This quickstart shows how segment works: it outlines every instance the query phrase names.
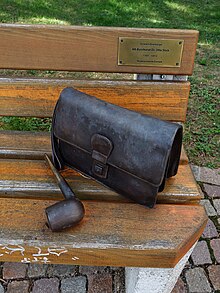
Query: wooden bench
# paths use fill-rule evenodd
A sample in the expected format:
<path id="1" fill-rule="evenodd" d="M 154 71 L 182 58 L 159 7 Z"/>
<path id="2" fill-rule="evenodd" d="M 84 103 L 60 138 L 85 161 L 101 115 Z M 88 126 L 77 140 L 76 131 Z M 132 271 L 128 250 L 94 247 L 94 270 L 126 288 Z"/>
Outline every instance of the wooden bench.
<path id="1" fill-rule="evenodd" d="M 148 209 L 132 202 L 69 169 L 65 169 L 62 173 L 82 200 L 86 209 L 86 215 L 79 226 L 60 233 L 52 233 L 45 224 L 44 209 L 63 197 L 43 157 L 44 153 L 51 153 L 49 133 L 17 131 L 0 131 L 0 261 L 32 263 L 50 263 L 104 266 L 126 266 L 126 292 L 170 292 L 194 245 L 203 231 L 207 220 L 203 207 L 199 205 L 200 193 L 191 171 L 186 154 L 182 151 L 180 166 L 177 176 L 169 179 L 163 192 L 159 193 L 156 208 Z M 198 31 L 158 29 L 135 29 L 123 28 L 14 25 L 0 24 L 0 69 L 59 70 L 87 72 L 104 72 L 145 74 L 138 76 L 138 80 L 59 79 L 2 77 L 0 81 L 0 116 L 51 117 L 60 92 L 65 86 L 70 86 L 107 101 L 134 110 L 172 121 L 185 122 L 190 85 L 185 76 L 192 74 L 195 53 L 198 35 Z M 118 58 L 118 46 L 120 37 L 151 39 L 176 39 L 184 42 L 181 62 L 179 66 L 170 67 L 156 66 L 131 66 L 120 64 Z"/>

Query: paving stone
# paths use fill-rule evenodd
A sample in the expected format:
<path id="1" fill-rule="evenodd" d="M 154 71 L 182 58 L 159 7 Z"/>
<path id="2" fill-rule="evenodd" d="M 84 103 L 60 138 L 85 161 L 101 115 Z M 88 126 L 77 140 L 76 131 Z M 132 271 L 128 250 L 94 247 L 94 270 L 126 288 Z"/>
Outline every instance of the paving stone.
<path id="1" fill-rule="evenodd" d="M 4 293 L 5 292 L 4 288 L 0 283 L 0 293 Z"/>
<path id="2" fill-rule="evenodd" d="M 220 239 L 212 239 L 210 242 L 211 247 L 213 250 L 215 258 L 218 263 L 220 263 Z"/>
<path id="3" fill-rule="evenodd" d="M 125 293 L 125 268 L 115 267 L 111 267 L 112 270 L 114 270 L 114 281 L 113 292 L 111 293 Z"/>
<path id="4" fill-rule="evenodd" d="M 213 198 L 220 197 L 220 186 L 216 185 L 203 184 L 204 190 L 210 198 Z"/>
<path id="5" fill-rule="evenodd" d="M 43 278 L 45 279 L 40 279 L 35 281 L 33 287 L 32 293 L 59 293 L 59 280 L 57 278 L 53 278 L 47 279 L 49 278 Z"/>
<path id="6" fill-rule="evenodd" d="M 209 283 L 204 271 L 204 269 L 202 268 L 196 267 L 198 268 L 195 268 L 187 270 L 185 275 L 189 290 L 189 293 L 207 293 L 212 292 L 212 290 Z"/>
<path id="7" fill-rule="evenodd" d="M 112 275 L 108 273 L 103 273 L 101 274 L 88 275 L 88 293 L 112 293 Z"/>
<path id="8" fill-rule="evenodd" d="M 89 275 L 99 273 L 97 272 L 104 273 L 106 268 L 107 267 L 102 266 L 80 266 L 79 269 L 79 273 L 83 275 Z"/>
<path id="9" fill-rule="evenodd" d="M 23 281 L 14 281 L 8 284 L 7 289 L 7 293 L 16 293 L 14 292 L 23 293 L 28 293 L 29 291 L 29 281 L 25 280 L 21 280 Z"/>
<path id="10" fill-rule="evenodd" d="M 196 181 L 200 181 L 200 167 L 195 165 L 193 165 L 191 164 L 190 166 L 194 175 L 194 176 L 196 180 Z"/>
<path id="11" fill-rule="evenodd" d="M 205 183 L 209 183 L 215 185 L 219 185 L 220 183 L 220 168 L 216 169 L 212 169 L 205 167 L 200 167 L 200 181 Z"/>
<path id="12" fill-rule="evenodd" d="M 220 290 L 220 265 L 213 265 L 208 267 L 209 277 L 213 286 L 215 290 Z"/>
<path id="13" fill-rule="evenodd" d="M 214 208 L 211 204 L 209 200 L 207 199 L 202 200 L 200 201 L 201 203 L 205 208 L 206 212 L 208 216 L 216 216 L 217 214 Z"/>
<path id="14" fill-rule="evenodd" d="M 208 219 L 208 221 L 204 231 L 202 235 L 202 237 L 207 238 L 212 238 L 217 237 L 219 236 L 216 228 L 214 224 L 211 219 Z"/>
<path id="15" fill-rule="evenodd" d="M 60 265 L 56 264 L 58 265 L 50 265 L 48 268 L 48 269 L 47 273 L 49 277 L 58 276 L 58 277 L 63 276 L 71 276 L 75 274 L 76 270 L 76 266 L 72 265 Z"/>
<path id="16" fill-rule="evenodd" d="M 187 291 L 184 283 L 182 279 L 180 278 L 179 278 L 176 284 L 171 293 L 187 293 Z"/>
<path id="17" fill-rule="evenodd" d="M 12 279 L 16 279 L 25 278 L 26 274 L 27 266 L 27 264 L 19 263 L 11 263 L 5 262 L 3 265 L 3 279 L 7 279 L 5 280 Z"/>
<path id="18" fill-rule="evenodd" d="M 77 276 L 79 277 L 74 277 L 68 278 L 61 280 L 61 293 L 86 293 L 86 286 L 87 280 L 85 276 Z"/>
<path id="19" fill-rule="evenodd" d="M 191 165 L 191 168 L 193 172 L 194 176 L 196 180 L 196 181 L 200 181 L 206 183 L 217 185 L 219 185 L 220 179 L 220 169 L 212 169 L 205 167 L 200 167 L 195 165 Z"/>
<path id="20" fill-rule="evenodd" d="M 214 199 L 213 202 L 214 206 L 217 211 L 217 214 L 220 215 L 220 199 Z"/>
<path id="21" fill-rule="evenodd" d="M 205 167 L 201 167 L 193 165 L 191 165 L 191 168 L 194 174 L 196 180 L 199 181 L 206 183 L 207 183 L 215 185 L 219 185 L 220 179 L 220 169 L 212 169 Z"/>
<path id="22" fill-rule="evenodd" d="M 201 265 L 208 264 L 212 264 L 212 262 L 209 251 L 206 241 L 199 241 L 195 247 L 191 255 L 191 257 L 193 261 L 194 265 Z"/>
<path id="23" fill-rule="evenodd" d="M 28 277 L 33 278 L 44 277 L 46 274 L 47 269 L 48 265 L 44 264 L 30 264 L 28 267 Z"/>

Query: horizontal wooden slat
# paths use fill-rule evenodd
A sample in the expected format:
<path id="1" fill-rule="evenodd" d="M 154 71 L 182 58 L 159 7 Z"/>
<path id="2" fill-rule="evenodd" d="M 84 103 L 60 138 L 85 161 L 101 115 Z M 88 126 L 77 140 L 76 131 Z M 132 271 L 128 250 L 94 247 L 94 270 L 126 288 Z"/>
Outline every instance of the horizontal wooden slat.
<path id="1" fill-rule="evenodd" d="M 38 69 L 61 70 L 86 71 L 113 72 L 149 73 L 168 74 L 183 74 L 188 75 L 192 74 L 195 53 L 198 36 L 198 32 L 194 30 L 151 29 L 125 28 L 95 27 L 55 26 L 25 25 L 0 24 L 0 38 L 1 42 L 0 51 L 0 68 L 23 69 Z M 152 67 L 120 66 L 117 65 L 118 51 L 118 41 L 119 37 L 173 39 L 184 40 L 183 52 L 181 66 L 176 68 L 168 67 Z"/>
<path id="2" fill-rule="evenodd" d="M 86 201 L 84 202 L 86 213 L 85 217 L 80 225 L 60 233 L 54 233 L 49 230 L 45 224 L 44 208 L 54 203 L 54 201 L 48 201 L 8 199 L 1 199 L 0 204 L 0 244 L 1 248 L 0 261 L 12 261 L 42 263 L 63 263 L 85 265 L 102 265 L 144 267 L 173 267 L 197 240 L 201 234 L 206 223 L 206 215 L 203 206 L 167 205 L 159 205 L 154 209 L 147 209 L 143 206 L 127 203 L 124 204 Z"/>
<path id="3" fill-rule="evenodd" d="M 29 159 L 44 159 L 44 153 L 51 154 L 51 147 L 50 132 L 41 132 L 19 131 L 0 131 L 0 158 L 8 158 L 10 159 L 14 158 Z M 181 156 L 180 161 L 181 159 L 181 164 L 187 164 L 188 160 L 187 156 L 183 148 L 182 149 Z"/>
<path id="4" fill-rule="evenodd" d="M 2 78 L 0 81 L 0 115 L 5 116 L 23 116 L 46 117 L 51 117 L 53 112 L 54 107 L 61 91 L 65 87 L 70 86 L 111 103 L 136 111 L 155 116 L 163 119 L 175 121 L 184 121 L 186 116 L 187 105 L 190 87 L 190 82 L 167 82 L 130 81 L 120 80 L 122 81 L 101 80 L 59 80 L 37 79 L 18 79 Z"/>
<path id="5" fill-rule="evenodd" d="M 44 153 L 51 154 L 51 147 L 50 132 L 42 132 L 20 131 L 0 131 L 0 158 L 7 158 L 11 159 L 15 158 L 20 159 L 18 158 L 25 159 L 44 159 Z"/>
<path id="6" fill-rule="evenodd" d="M 0 166 L 0 170 L 2 180 L 0 184 L 1 194 L 5 194 L 15 196 L 36 196 L 43 198 L 51 197 L 55 198 L 60 197 L 60 192 L 51 173 L 47 171 L 47 167 L 43 163 L 39 161 L 32 164 L 30 160 L 35 160 L 44 159 L 44 153 L 51 154 L 50 135 L 49 133 L 38 132 L 38 133 L 14 131 L 0 131 L 0 138 L 1 143 L 0 150 L 0 158 L 15 159 L 29 159 L 28 161 L 24 160 L 14 162 L 11 160 L 2 160 Z M 183 149 L 181 155 L 181 164 L 179 173 L 173 183 L 173 178 L 168 180 L 167 187 L 163 193 L 159 194 L 158 199 L 159 202 L 194 202 L 199 200 L 200 195 L 196 186 L 190 170 L 187 166 L 183 167 L 182 165 L 188 164 L 188 159 Z M 65 170 L 64 176 L 69 179 L 74 190 L 78 193 L 81 198 L 101 198 L 105 200 L 125 200 L 113 192 L 96 183 L 92 180 L 87 180 L 78 176 L 74 172 Z M 29 183 L 24 175 L 27 169 L 31 169 L 32 170 L 27 172 L 34 176 L 28 177 Z"/>
<path id="7" fill-rule="evenodd" d="M 42 160 L 20 160 L 0 159 L 0 197 L 24 197 L 29 198 L 31 197 L 44 199 L 48 198 L 56 199 L 61 197 L 61 193 L 53 176 L 46 163 Z M 189 165 L 180 165 L 179 170 L 177 175 L 167 180 L 166 187 L 163 192 L 159 193 L 158 198 L 158 202 L 169 203 L 194 203 L 200 201 L 200 194 L 191 171 Z M 77 195 L 82 199 L 87 199 L 111 201 L 127 201 L 125 198 L 106 188 L 93 180 L 80 175 L 79 173 L 68 168 L 61 172 L 68 181 Z"/>

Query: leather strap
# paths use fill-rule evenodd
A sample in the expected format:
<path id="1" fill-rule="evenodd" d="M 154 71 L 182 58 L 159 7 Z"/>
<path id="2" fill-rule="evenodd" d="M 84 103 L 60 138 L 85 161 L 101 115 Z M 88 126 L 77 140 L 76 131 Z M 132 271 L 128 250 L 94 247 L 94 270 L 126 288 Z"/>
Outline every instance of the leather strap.
<path id="1" fill-rule="evenodd" d="M 55 108 L 52 120 L 51 132 L 51 136 L 52 154 L 52 158 L 54 165 L 57 169 L 57 170 L 61 170 L 64 169 L 64 163 L 61 156 L 59 148 L 58 139 L 55 137 L 54 132 L 55 115 L 57 106 L 58 103 L 57 103 Z"/>

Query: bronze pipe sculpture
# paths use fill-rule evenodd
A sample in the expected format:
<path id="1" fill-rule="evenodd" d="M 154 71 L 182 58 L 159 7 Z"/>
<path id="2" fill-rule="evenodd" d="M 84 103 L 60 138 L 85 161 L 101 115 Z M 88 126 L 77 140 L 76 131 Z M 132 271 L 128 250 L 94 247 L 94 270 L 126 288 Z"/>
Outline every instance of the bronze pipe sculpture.
<path id="1" fill-rule="evenodd" d="M 85 211 L 84 207 L 82 203 L 76 196 L 67 182 L 59 173 L 51 161 L 49 157 L 45 153 L 45 158 L 47 162 L 55 177 L 60 189 L 64 195 L 65 199 L 59 202 L 58 202 L 51 206 L 47 207 L 45 211 L 46 213 L 48 225 L 52 231 L 60 231 L 64 229 L 69 227 L 74 226 L 80 222 L 84 218 Z"/>

